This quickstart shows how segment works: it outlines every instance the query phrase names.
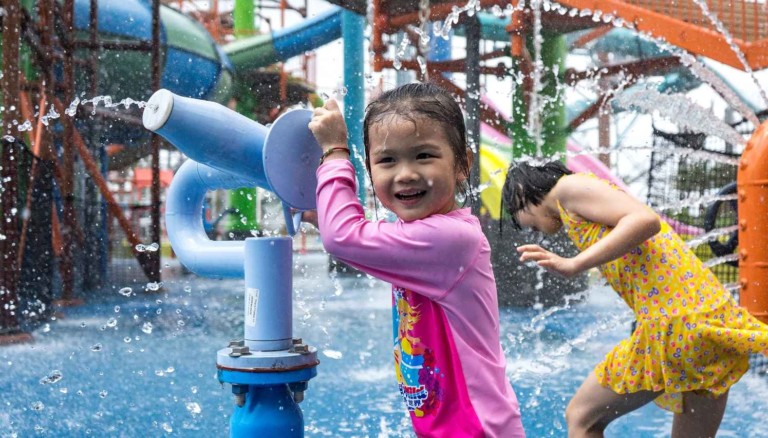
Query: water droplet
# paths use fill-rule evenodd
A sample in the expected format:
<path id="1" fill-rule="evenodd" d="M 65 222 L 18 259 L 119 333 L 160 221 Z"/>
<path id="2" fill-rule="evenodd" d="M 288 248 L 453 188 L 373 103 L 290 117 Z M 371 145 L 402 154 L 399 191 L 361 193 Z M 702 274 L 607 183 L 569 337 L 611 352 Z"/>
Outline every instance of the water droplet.
<path id="1" fill-rule="evenodd" d="M 117 326 L 117 319 L 115 318 L 110 318 L 107 322 L 107 326 L 111 328 L 113 328 Z"/>
<path id="2" fill-rule="evenodd" d="M 323 355 L 330 358 L 335 359 L 341 359 L 343 355 L 342 352 L 336 350 L 326 349 L 327 350 L 323 350 Z"/>
<path id="3" fill-rule="evenodd" d="M 17 130 L 21 132 L 30 131 L 33 129 L 32 123 L 28 120 L 26 120 L 26 121 L 17 127 Z"/>
<path id="4" fill-rule="evenodd" d="M 45 407 L 45 405 L 40 401 L 36 401 L 31 404 L 31 409 L 35 411 L 42 411 Z"/>
<path id="5" fill-rule="evenodd" d="M 63 374 L 58 370 L 52 370 L 48 375 L 41 379 L 40 379 L 39 383 L 44 385 L 47 384 L 53 384 L 59 381 L 63 378 Z"/>
<path id="6" fill-rule="evenodd" d="M 99 397 L 103 399 L 107 397 L 108 393 L 108 391 L 106 390 L 101 390 L 99 393 Z"/>
<path id="7" fill-rule="evenodd" d="M 120 294 L 126 296 L 131 296 L 133 292 L 131 287 L 123 287 L 117 292 Z"/>
<path id="8" fill-rule="evenodd" d="M 74 117 L 76 113 L 78 105 L 80 104 L 80 99 L 76 97 L 70 104 L 68 108 L 65 110 L 65 114 L 71 117 Z"/>
<path id="9" fill-rule="evenodd" d="M 201 414 L 202 410 L 199 404 L 195 402 L 187 402 L 186 404 L 186 408 L 192 415 L 196 415 Z"/>
<path id="10" fill-rule="evenodd" d="M 151 322 L 145 322 L 142 326 L 141 331 L 147 334 L 151 334 L 153 330 L 153 326 L 152 326 Z"/>
<path id="11" fill-rule="evenodd" d="M 91 351 L 97 352 L 102 351 L 103 347 L 104 346 L 100 343 L 98 343 L 91 346 Z"/>

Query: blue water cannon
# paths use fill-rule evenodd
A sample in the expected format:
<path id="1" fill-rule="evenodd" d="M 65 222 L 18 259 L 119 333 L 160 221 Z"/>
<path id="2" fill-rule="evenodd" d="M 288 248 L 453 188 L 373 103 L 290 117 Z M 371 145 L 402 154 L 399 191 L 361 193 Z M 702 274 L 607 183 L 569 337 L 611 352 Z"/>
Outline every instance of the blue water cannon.
<path id="1" fill-rule="evenodd" d="M 146 128 L 162 136 L 190 158 L 177 171 L 168 190 L 165 215 L 167 233 L 172 247 L 183 265 L 200 276 L 223 278 L 245 278 L 244 338 L 231 341 L 229 345 L 217 352 L 218 379 L 231 384 L 236 404 L 230 423 L 230 437 L 302 437 L 304 433 L 303 415 L 298 405 L 303 399 L 309 380 L 317 375 L 317 350 L 292 335 L 292 238 L 288 236 L 246 238 L 242 241 L 211 241 L 205 231 L 202 218 L 203 202 L 207 191 L 257 186 L 274 193 L 282 202 L 287 231 L 292 236 L 299 225 L 298 216 L 291 214 L 291 208 L 299 211 L 315 209 L 316 169 L 322 153 L 308 127 L 312 111 L 301 109 L 285 112 L 269 128 L 217 103 L 178 96 L 164 89 L 153 94 L 144 108 L 143 123 Z"/>

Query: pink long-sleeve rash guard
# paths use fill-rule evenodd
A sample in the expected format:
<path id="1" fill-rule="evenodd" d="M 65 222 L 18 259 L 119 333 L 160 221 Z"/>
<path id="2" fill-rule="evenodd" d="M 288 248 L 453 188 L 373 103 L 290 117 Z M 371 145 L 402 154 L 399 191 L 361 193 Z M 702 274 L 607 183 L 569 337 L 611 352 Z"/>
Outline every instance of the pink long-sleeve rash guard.
<path id="1" fill-rule="evenodd" d="M 348 160 L 332 160 L 318 167 L 317 205 L 319 226 L 324 246 L 329 253 L 353 267 L 392 284 L 395 369 L 399 390 L 409 411 L 416 433 L 421 437 L 524 437 L 517 398 L 505 374 L 505 358 L 500 344 L 499 317 L 495 282 L 490 261 L 490 247 L 478 221 L 467 208 L 410 222 L 371 222 L 365 219 L 363 210 L 357 198 L 354 169 Z"/>

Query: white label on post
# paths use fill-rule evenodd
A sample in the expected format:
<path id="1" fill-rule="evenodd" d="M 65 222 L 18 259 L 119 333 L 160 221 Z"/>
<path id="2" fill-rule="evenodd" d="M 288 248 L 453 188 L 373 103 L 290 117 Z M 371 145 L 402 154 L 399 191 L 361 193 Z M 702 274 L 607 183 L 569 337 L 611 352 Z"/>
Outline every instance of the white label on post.
<path id="1" fill-rule="evenodd" d="M 245 325 L 253 327 L 256 325 L 256 319 L 258 306 L 259 296 L 259 289 L 253 288 L 246 288 L 245 307 Z"/>

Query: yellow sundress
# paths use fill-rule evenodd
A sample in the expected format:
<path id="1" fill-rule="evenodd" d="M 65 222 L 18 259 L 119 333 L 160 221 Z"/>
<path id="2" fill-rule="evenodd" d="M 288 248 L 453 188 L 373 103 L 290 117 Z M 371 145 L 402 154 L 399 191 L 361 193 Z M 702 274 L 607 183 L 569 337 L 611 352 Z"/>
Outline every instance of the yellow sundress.
<path id="1" fill-rule="evenodd" d="M 714 398 L 726 392 L 749 369 L 749 353 L 768 353 L 768 327 L 735 303 L 730 294 L 666 222 L 662 221 L 660 232 L 624 256 L 598 267 L 611 286 L 633 310 L 637 320 L 636 328 L 630 337 L 617 344 L 594 369 L 597 378 L 601 385 L 619 393 L 630 393 L 642 390 L 665 392 L 654 401 L 661 407 L 676 413 L 683 412 L 681 392 L 696 391 Z M 558 204 L 561 219 L 569 237 L 582 252 L 609 233 L 612 227 L 584 220 L 576 220 Z"/>

